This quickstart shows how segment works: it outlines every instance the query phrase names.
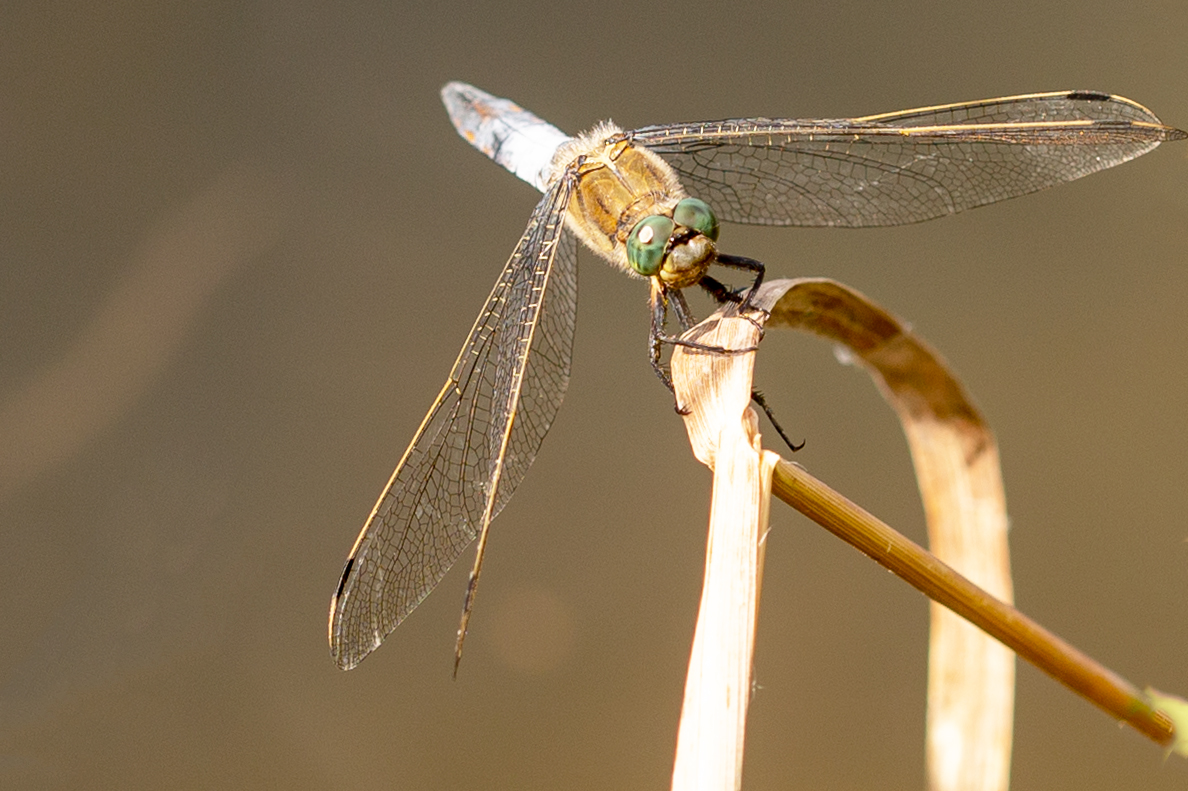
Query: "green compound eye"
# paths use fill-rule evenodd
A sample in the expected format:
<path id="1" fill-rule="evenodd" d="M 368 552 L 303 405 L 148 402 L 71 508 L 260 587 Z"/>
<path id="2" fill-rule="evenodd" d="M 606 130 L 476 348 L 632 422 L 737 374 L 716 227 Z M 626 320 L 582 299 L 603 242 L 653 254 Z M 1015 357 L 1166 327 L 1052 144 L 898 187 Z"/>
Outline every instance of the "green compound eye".
<path id="1" fill-rule="evenodd" d="M 672 219 L 659 215 L 651 215 L 639 221 L 632 230 L 627 240 L 626 247 L 627 258 L 630 265 L 637 273 L 646 277 L 653 276 L 659 272 L 663 261 L 665 249 L 676 225 Z"/>
<path id="2" fill-rule="evenodd" d="M 695 198 L 688 198 L 679 202 L 675 208 L 673 218 L 677 224 L 696 230 L 713 241 L 717 241 L 719 233 L 719 226 L 718 221 L 711 208 L 705 202 Z"/>

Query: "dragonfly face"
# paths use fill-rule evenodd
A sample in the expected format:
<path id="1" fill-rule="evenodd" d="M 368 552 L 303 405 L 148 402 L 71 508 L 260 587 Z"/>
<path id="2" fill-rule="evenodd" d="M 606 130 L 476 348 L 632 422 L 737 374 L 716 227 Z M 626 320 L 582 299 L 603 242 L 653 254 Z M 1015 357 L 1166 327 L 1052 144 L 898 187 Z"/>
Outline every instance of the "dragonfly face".
<path id="1" fill-rule="evenodd" d="M 484 153 L 544 193 L 468 337 L 442 390 L 400 461 L 352 549 L 330 607 L 329 637 L 332 655 L 343 670 L 355 666 L 423 600 L 472 541 L 479 538 L 454 656 L 457 668 L 491 521 L 505 505 L 531 463 L 560 405 L 569 377 L 576 304 L 577 239 L 618 268 L 652 281 L 654 367 L 666 308 L 671 299 L 683 324 L 692 321 L 679 290 L 697 284 L 719 299 L 738 298 L 706 273 L 715 264 L 762 273 L 762 264 L 718 250 L 718 221 L 756 224 L 859 227 L 915 223 L 1044 189 L 1116 165 L 1188 134 L 1164 125 L 1147 109 L 1125 98 L 1085 90 L 1032 94 L 847 119 L 808 120 L 759 118 L 653 126 L 626 132 L 606 123 L 574 139 L 514 104 L 462 83 L 449 83 L 441 95 L 458 133 Z"/>

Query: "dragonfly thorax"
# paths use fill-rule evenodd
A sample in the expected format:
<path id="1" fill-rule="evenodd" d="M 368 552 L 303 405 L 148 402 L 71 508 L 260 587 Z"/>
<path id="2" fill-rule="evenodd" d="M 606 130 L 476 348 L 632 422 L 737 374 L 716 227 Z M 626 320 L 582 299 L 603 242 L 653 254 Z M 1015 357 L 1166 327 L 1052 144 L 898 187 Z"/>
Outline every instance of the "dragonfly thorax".
<path id="1" fill-rule="evenodd" d="M 671 167 L 649 148 L 634 144 L 630 137 L 613 124 L 603 123 L 559 148 L 553 162 L 554 179 L 567 179 L 573 185 L 565 222 L 572 232 L 591 249 L 613 265 L 629 273 L 646 277 L 661 277 L 665 283 L 690 285 L 697 282 L 714 257 L 712 237 L 701 241 L 673 236 L 674 214 L 688 197 Z M 669 228 L 652 228 L 647 244 L 659 246 L 659 253 L 642 268 L 630 259 L 629 241 L 642 224 L 659 218 L 666 219 Z"/>

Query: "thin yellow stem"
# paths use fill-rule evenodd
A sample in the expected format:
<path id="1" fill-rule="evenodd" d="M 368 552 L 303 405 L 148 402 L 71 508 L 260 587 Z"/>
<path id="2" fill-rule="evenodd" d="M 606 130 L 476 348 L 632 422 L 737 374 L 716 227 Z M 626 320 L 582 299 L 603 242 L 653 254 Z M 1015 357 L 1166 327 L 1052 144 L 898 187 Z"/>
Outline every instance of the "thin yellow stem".
<path id="1" fill-rule="evenodd" d="M 1130 682 L 1111 671 L 1009 605 L 990 595 L 922 548 L 799 467 L 782 459 L 776 466 L 773 479 L 773 494 L 888 569 L 935 601 L 951 609 L 1003 643 L 1045 673 L 1115 717 L 1127 723 L 1162 746 L 1170 746 L 1176 738 L 1171 718 L 1151 705 L 1146 695 Z"/>

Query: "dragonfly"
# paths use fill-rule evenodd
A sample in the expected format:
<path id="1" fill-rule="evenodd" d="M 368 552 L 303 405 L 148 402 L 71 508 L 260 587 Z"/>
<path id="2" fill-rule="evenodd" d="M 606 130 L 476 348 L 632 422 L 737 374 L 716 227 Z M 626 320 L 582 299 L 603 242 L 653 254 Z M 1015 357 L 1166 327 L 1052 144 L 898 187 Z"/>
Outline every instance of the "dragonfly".
<path id="1" fill-rule="evenodd" d="M 458 670 L 491 525 L 523 479 L 560 407 L 570 376 L 576 307 L 578 241 L 621 271 L 649 282 L 652 317 L 649 361 L 664 380 L 660 347 L 682 341 L 663 333 L 670 307 L 686 329 L 693 320 L 681 290 L 698 285 L 720 302 L 748 300 L 708 273 L 713 265 L 747 271 L 756 286 L 765 272 L 762 263 L 718 250 L 720 223 L 847 227 L 892 226 L 920 222 L 1038 191 L 1123 163 L 1188 134 L 1164 124 L 1148 109 L 1126 98 L 1094 91 L 1047 92 L 928 107 L 848 119 L 749 118 L 656 125 L 626 131 L 606 121 L 573 138 L 512 102 L 460 82 L 450 82 L 440 92 L 452 123 L 465 140 L 543 193 L 459 353 L 450 374 L 368 517 L 349 555 L 329 608 L 329 639 L 332 657 L 341 669 L 355 668 L 426 597 L 472 542 L 477 542 L 455 646 L 454 673 Z"/>

